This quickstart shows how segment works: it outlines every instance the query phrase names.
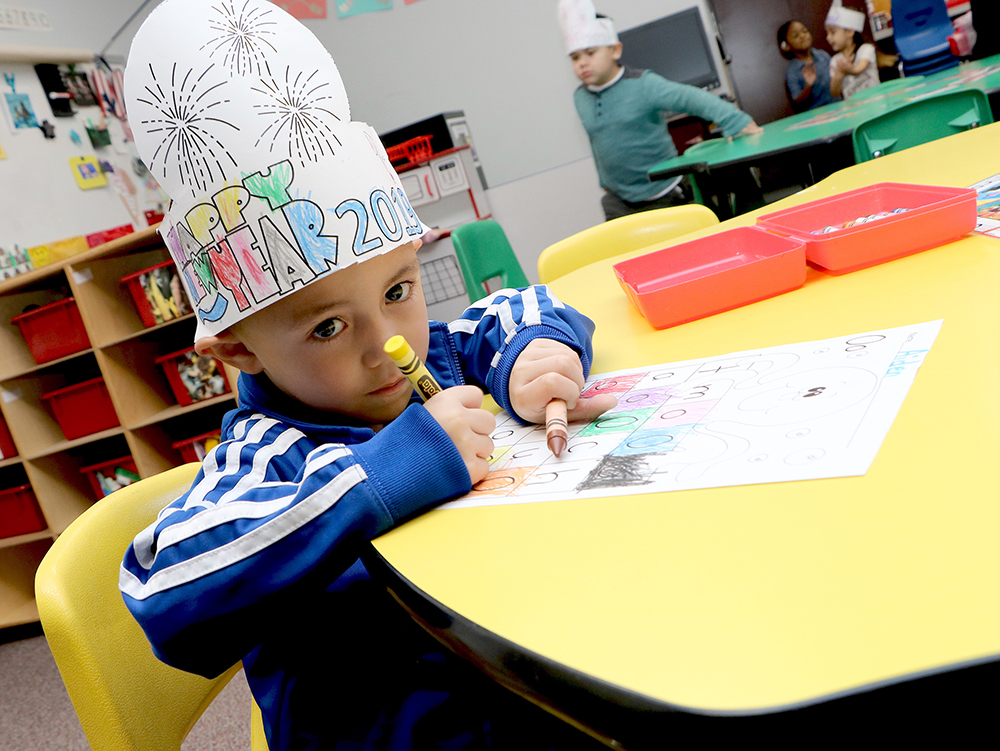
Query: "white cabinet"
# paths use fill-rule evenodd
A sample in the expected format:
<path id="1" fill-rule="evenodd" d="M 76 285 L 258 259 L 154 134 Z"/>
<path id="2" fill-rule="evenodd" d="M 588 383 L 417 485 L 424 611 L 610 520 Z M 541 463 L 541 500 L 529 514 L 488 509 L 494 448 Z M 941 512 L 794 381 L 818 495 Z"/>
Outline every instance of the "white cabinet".
<path id="1" fill-rule="evenodd" d="M 470 302 L 450 237 L 450 231 L 461 224 L 489 217 L 490 211 L 485 191 L 479 179 L 470 146 L 463 145 L 396 168 L 407 197 L 424 224 L 441 231 L 441 239 L 424 244 L 418 255 L 422 268 L 422 281 L 431 319 L 449 321 L 459 316 Z"/>

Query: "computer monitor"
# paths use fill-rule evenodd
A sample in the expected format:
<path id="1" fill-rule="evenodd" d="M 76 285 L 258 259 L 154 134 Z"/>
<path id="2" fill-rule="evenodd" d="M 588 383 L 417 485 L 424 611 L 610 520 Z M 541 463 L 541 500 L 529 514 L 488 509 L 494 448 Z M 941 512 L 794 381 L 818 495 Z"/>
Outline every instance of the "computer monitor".
<path id="1" fill-rule="evenodd" d="M 698 8 L 694 7 L 618 33 L 623 46 L 622 63 L 630 67 L 649 69 L 671 80 L 710 90 L 720 86 L 720 81 L 705 28 Z"/>

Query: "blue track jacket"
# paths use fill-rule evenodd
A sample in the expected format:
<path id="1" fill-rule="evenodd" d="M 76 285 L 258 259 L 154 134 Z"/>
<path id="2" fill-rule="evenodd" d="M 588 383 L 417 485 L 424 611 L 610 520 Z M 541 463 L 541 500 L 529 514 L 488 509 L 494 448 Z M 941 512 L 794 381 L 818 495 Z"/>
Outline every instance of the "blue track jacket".
<path id="1" fill-rule="evenodd" d="M 272 749 L 465 747 L 480 743 L 499 727 L 462 686 L 480 678 L 426 636 L 369 576 L 359 558 L 370 540 L 410 517 L 471 489 L 470 478 L 456 447 L 415 396 L 404 413 L 377 433 L 337 415 L 309 409 L 278 391 L 264 376 L 240 375 L 237 408 L 225 416 L 221 443 L 207 455 L 191 489 L 161 512 L 155 523 L 140 533 L 125 554 L 119 581 L 125 603 L 146 633 L 156 655 L 170 666 L 213 677 L 242 659 Z M 592 322 L 539 286 L 498 292 L 470 307 L 461 318 L 449 324 L 431 322 L 427 366 L 443 387 L 472 383 L 489 391 L 501 406 L 512 413 L 507 387 L 514 360 L 533 338 L 560 340 L 580 353 L 585 372 L 590 369 Z"/>

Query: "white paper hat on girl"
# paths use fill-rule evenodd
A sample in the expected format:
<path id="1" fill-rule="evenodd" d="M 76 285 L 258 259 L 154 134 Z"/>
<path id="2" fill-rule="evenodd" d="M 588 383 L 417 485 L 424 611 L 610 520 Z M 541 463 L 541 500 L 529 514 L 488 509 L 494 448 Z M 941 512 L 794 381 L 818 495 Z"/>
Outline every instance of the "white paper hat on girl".
<path id="1" fill-rule="evenodd" d="M 140 156 L 173 201 L 159 230 L 199 316 L 199 332 L 213 334 L 322 277 L 416 239 L 426 231 L 412 209 L 377 134 L 367 124 L 351 121 L 348 99 L 338 69 L 326 49 L 305 26 L 267 0 L 166 0 L 150 14 L 133 40 L 125 75 L 126 110 Z"/>
<path id="2" fill-rule="evenodd" d="M 615 45 L 619 40 L 612 21 L 608 18 L 599 18 L 592 0 L 560 0 L 558 8 L 559 19 L 564 38 L 567 54 L 583 49 L 604 46 Z"/>
<path id="3" fill-rule="evenodd" d="M 835 3 L 829 10 L 825 22 L 825 26 L 833 26 L 859 32 L 863 31 L 866 18 L 865 14 L 860 11 L 849 8 L 846 8 L 839 4 Z"/>

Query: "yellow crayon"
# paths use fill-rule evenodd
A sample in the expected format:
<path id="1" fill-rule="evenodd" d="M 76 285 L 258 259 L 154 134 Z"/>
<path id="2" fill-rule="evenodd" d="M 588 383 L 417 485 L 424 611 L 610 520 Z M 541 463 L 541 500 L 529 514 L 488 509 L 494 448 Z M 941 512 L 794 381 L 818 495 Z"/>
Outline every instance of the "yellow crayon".
<path id="1" fill-rule="evenodd" d="M 443 390 L 414 351 L 401 335 L 397 335 L 390 338 L 384 345 L 384 349 L 392 358 L 400 370 L 409 380 L 422 399 L 426 401 Z"/>

